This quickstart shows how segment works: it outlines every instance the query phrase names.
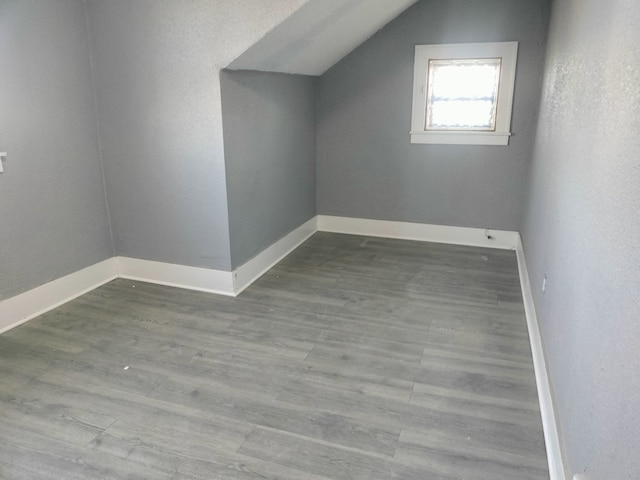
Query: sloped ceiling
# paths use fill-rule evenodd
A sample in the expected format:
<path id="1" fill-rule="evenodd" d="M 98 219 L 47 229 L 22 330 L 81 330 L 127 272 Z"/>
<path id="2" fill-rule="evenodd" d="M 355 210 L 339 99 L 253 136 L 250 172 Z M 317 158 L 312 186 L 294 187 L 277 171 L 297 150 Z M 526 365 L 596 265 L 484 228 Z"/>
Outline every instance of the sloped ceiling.
<path id="1" fill-rule="evenodd" d="M 226 67 L 237 70 L 243 69 L 309 75 L 321 75 L 410 6 L 418 0 L 310 0 Z"/>

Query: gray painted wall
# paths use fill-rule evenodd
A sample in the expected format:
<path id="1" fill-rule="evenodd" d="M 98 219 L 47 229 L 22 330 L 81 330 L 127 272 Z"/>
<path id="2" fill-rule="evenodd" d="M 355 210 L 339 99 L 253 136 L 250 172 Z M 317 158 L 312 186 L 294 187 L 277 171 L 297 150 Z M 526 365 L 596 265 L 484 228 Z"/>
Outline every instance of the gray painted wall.
<path id="1" fill-rule="evenodd" d="M 239 266 L 311 218 L 315 215 L 315 77 L 244 71 L 222 71 L 221 84 L 230 233 L 232 268 Z"/>
<path id="2" fill-rule="evenodd" d="M 605 4 L 597 0 L 555 0 L 553 10 L 545 77 L 527 208 L 524 217 L 523 238 L 536 304 L 570 475 L 585 472 L 587 479 L 640 479 L 640 245 L 640 62 L 640 4 L 635 0 L 615 0 Z M 540 291 L 544 274 L 548 277 L 546 293 Z"/>
<path id="3" fill-rule="evenodd" d="M 219 71 L 280 21 L 302 4 L 304 0 L 280 0 L 276 2 L 223 0 L 166 1 L 88 0 L 91 40 L 95 66 L 100 131 L 108 200 L 110 206 L 116 251 L 118 255 L 192 266 L 226 270 L 231 268 L 220 96 Z"/>
<path id="4" fill-rule="evenodd" d="M 321 77 L 318 97 L 317 164 L 318 213 L 322 214 L 473 227 L 515 230 L 519 227 L 527 169 L 535 130 L 549 8 L 547 0 L 487 0 L 480 2 L 469 0 L 423 0 L 416 4 Z M 411 114 L 414 48 L 417 44 L 478 42 L 519 40 L 519 48 L 511 143 L 508 147 L 480 146 L 412 145 L 409 138 Z"/>
<path id="5" fill-rule="evenodd" d="M 90 59 L 87 37 L 84 1 L 62 0 L 51 2 L 3 1 L 0 5 L 0 150 L 9 152 L 0 176 L 0 299 L 7 298 L 113 256 L 111 237 L 101 174 Z"/>

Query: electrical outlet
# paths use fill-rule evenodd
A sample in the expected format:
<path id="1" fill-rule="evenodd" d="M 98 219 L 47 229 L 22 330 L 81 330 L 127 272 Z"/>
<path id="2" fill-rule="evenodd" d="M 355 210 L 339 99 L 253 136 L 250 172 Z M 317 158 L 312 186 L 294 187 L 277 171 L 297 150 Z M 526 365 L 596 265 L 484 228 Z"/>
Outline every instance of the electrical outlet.
<path id="1" fill-rule="evenodd" d="M 542 285 L 541 289 L 544 294 L 546 292 L 547 278 L 546 273 L 543 278 Z M 579 478 L 578 480 L 580 480 Z"/>
<path id="2" fill-rule="evenodd" d="M 582 474 L 576 474 L 573 476 L 573 480 L 587 480 L 587 479 L 586 475 Z"/>

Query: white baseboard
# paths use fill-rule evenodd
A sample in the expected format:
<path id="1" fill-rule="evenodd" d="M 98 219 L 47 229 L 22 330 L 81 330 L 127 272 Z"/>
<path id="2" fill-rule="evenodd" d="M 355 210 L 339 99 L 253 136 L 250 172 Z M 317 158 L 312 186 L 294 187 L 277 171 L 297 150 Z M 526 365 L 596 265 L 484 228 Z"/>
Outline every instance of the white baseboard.
<path id="1" fill-rule="evenodd" d="M 114 257 L 16 296 L 0 302 L 0 333 L 16 326 L 116 278 L 123 278 L 206 292 L 232 296 L 237 295 L 318 230 L 331 232 L 487 247 L 506 249 L 515 249 L 520 236 L 515 232 L 388 221 L 318 215 L 311 219 L 232 272 L 165 263 L 126 257 Z M 488 232 L 492 238 L 486 238 Z"/>
<path id="2" fill-rule="evenodd" d="M 448 226 L 391 221 L 318 215 L 318 231 L 401 239 L 462 245 L 506 249 L 516 249 L 519 237 L 518 232 L 488 229 Z M 487 233 L 493 238 L 487 238 Z"/>
<path id="3" fill-rule="evenodd" d="M 55 280 L 13 297 L 0 301 L 0 334 L 49 311 L 108 282 L 118 278 L 122 278 L 230 296 L 236 296 L 265 272 L 317 231 L 317 221 L 314 217 L 243 265 L 233 272 L 186 266 L 126 257 L 114 257 Z"/>
<path id="4" fill-rule="evenodd" d="M 550 385 L 522 242 L 517 232 L 375 220 L 320 215 L 311 219 L 232 272 L 185 266 L 125 257 L 114 257 L 0 302 L 0 334 L 119 277 L 188 289 L 232 296 L 237 295 L 317 231 L 362 235 L 516 250 L 522 292 L 530 340 L 551 480 L 566 480 L 562 452 Z M 486 238 L 488 232 L 492 238 Z"/>
<path id="5" fill-rule="evenodd" d="M 118 277 L 134 280 L 181 288 L 230 296 L 235 296 L 232 272 L 173 264 L 125 257 L 116 257 L 118 272 Z"/>
<path id="6" fill-rule="evenodd" d="M 0 301 L 0 334 L 57 307 L 118 277 L 115 259 L 111 258 L 60 278 L 13 297 Z"/>
<path id="7" fill-rule="evenodd" d="M 550 480 L 566 480 L 563 457 L 553 400 L 538 321 L 535 309 L 532 291 L 522 243 L 519 235 L 516 251 L 521 286 L 535 373 L 539 401 L 549 468 Z"/>
<path id="8" fill-rule="evenodd" d="M 250 260 L 239 267 L 233 273 L 234 287 L 235 294 L 238 295 L 271 268 L 305 241 L 318 230 L 317 225 L 317 217 L 314 217 L 266 249 Z"/>
<path id="9" fill-rule="evenodd" d="M 287 235 L 232 272 L 165 263 L 126 257 L 117 257 L 118 277 L 187 289 L 230 296 L 236 296 L 274 265 L 317 231 L 316 216 Z"/>

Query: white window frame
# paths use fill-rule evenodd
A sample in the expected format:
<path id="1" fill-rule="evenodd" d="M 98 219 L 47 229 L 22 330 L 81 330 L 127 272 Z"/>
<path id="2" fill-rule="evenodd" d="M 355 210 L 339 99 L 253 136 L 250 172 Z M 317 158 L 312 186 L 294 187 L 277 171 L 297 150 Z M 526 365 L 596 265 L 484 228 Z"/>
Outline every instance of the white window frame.
<path id="1" fill-rule="evenodd" d="M 516 68 L 518 42 L 497 42 L 493 43 L 444 44 L 440 45 L 415 45 L 413 97 L 411 133 L 411 144 L 454 144 L 477 145 L 508 145 L 511 134 L 510 129 Z M 463 130 L 459 129 L 441 130 L 426 130 L 427 89 L 429 61 L 445 59 L 473 59 L 498 58 L 502 59 L 496 114 L 495 130 L 491 131 Z"/>

